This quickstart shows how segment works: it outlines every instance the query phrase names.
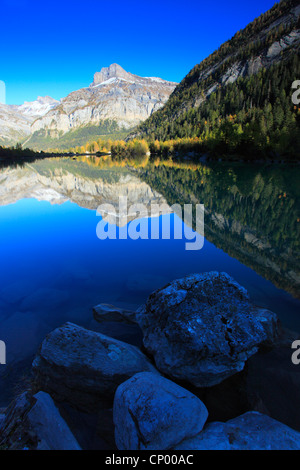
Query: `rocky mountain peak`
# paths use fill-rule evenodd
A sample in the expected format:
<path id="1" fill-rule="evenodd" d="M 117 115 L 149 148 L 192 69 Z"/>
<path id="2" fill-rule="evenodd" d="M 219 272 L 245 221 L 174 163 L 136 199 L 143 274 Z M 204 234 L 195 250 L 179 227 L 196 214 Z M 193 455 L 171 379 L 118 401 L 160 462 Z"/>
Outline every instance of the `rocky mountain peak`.
<path id="1" fill-rule="evenodd" d="M 59 136 L 77 128 L 85 126 L 99 126 L 99 136 L 107 133 L 100 129 L 104 122 L 110 122 L 119 130 L 129 129 L 143 121 L 158 109 L 164 105 L 177 84 L 155 77 L 141 77 L 125 71 L 120 65 L 113 63 L 109 67 L 105 67 L 95 74 L 93 83 L 89 86 L 73 92 L 59 102 L 47 96 L 38 98 L 33 102 L 26 102 L 20 106 L 14 106 L 10 111 L 17 115 L 18 120 L 12 128 L 7 125 L 7 112 L 0 107 L 0 141 L 12 142 L 19 141 L 29 136 L 24 145 L 41 149 L 49 148 L 49 132 L 53 141 L 52 147 L 57 147 Z M 36 132 L 40 133 L 32 141 L 30 136 Z M 10 123 L 17 120 L 9 118 Z"/>
<path id="2" fill-rule="evenodd" d="M 119 78 L 127 80 L 131 79 L 133 75 L 127 72 L 119 65 L 115 63 L 113 64 L 112 64 L 108 67 L 103 67 L 100 72 L 95 73 L 94 78 L 94 80 L 92 86 L 95 86 L 113 78 Z"/>

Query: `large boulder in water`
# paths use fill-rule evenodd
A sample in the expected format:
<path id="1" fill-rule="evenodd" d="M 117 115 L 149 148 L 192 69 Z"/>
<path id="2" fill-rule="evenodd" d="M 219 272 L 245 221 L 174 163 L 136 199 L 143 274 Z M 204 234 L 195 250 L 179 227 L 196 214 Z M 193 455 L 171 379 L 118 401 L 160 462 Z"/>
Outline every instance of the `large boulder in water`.
<path id="1" fill-rule="evenodd" d="M 247 359 L 257 352 L 260 344 L 273 340 L 276 335 L 278 324 L 277 318 L 274 313 L 255 307 L 250 301 L 246 290 L 225 273 L 210 272 L 208 273 L 191 275 L 179 280 L 175 280 L 163 288 L 150 295 L 145 306 L 139 309 L 137 313 L 137 320 L 143 331 L 145 348 L 154 357 L 157 368 L 173 379 L 187 381 L 197 387 L 208 387 L 219 383 L 230 376 L 242 370 Z"/>
<path id="2" fill-rule="evenodd" d="M 193 394 L 167 379 L 150 373 L 139 373 L 118 387 L 115 395 L 114 406 L 115 440 L 119 450 L 159 450 L 168 449 L 190 436 L 194 436 L 201 431 L 208 417 L 208 413 L 204 404 Z"/>
<path id="3" fill-rule="evenodd" d="M 175 447 L 175 450 L 272 450 L 300 450 L 300 433 L 277 421 L 266 415 L 256 412 L 249 412 L 240 416 L 225 423 L 217 422 L 210 423 L 195 437 L 191 439 L 185 440 Z"/>
<path id="4" fill-rule="evenodd" d="M 135 323 L 135 319 L 136 313 L 130 310 L 128 310 L 109 304 L 105 304 L 103 303 L 98 305 L 93 308 L 93 313 L 94 319 L 100 323 L 107 322 L 115 322 L 128 323 L 130 324 Z"/>
<path id="5" fill-rule="evenodd" d="M 35 374 L 35 380 L 38 389 L 45 391 L 59 401 L 65 401 L 83 410 L 94 411 L 100 405 L 104 403 L 112 403 L 115 391 L 120 384 L 139 372 L 148 371 L 159 374 L 154 367 L 138 348 L 98 333 L 83 328 L 71 323 L 67 323 L 49 334 L 42 344 L 33 364 L 33 370 Z"/>

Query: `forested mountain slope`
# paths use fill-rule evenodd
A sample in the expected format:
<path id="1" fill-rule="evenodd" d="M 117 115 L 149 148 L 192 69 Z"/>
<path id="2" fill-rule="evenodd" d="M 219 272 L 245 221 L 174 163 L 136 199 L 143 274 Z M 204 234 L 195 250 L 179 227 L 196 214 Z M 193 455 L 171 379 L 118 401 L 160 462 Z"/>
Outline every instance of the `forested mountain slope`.
<path id="1" fill-rule="evenodd" d="M 194 67 L 176 88 L 163 108 L 155 113 L 138 127 L 134 135 L 154 141 L 156 139 L 162 141 L 190 137 L 200 138 L 207 143 L 207 149 L 247 152 L 261 149 L 283 154 L 291 152 L 297 154 L 300 148 L 299 137 L 299 109 L 292 101 L 292 83 L 300 77 L 299 45 L 300 41 L 299 17 L 300 9 L 299 1 L 291 0 L 284 0 L 262 15 L 224 44 L 208 58 Z"/>

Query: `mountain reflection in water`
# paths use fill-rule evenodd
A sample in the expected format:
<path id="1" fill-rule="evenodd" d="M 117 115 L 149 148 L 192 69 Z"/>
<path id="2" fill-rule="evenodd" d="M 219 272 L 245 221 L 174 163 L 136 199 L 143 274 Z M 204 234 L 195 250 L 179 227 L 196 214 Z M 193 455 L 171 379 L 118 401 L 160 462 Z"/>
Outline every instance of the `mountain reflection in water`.
<path id="1" fill-rule="evenodd" d="M 299 305 L 300 263 L 299 237 L 300 223 L 299 202 L 300 198 L 299 167 L 295 165 L 256 165 L 241 163 L 226 163 L 196 164 L 186 160 L 176 163 L 171 160 L 153 160 L 143 157 L 130 161 L 114 160 L 108 157 L 51 158 L 16 164 L 3 164 L 0 168 L 0 236 L 1 268 L 0 275 L 0 339 L 6 341 L 8 366 L 1 366 L 0 405 L 8 402 L 14 386 L 30 363 L 39 344 L 47 333 L 68 320 L 86 327 L 96 328 L 91 309 L 99 302 L 111 303 L 128 308 L 137 308 L 151 292 L 172 280 L 191 273 L 215 270 L 227 272 L 248 289 L 254 303 L 275 311 L 287 327 L 300 331 Z M 99 240 L 96 235 L 96 227 L 99 220 L 95 213 L 100 204 L 108 203 L 118 208 L 119 195 L 126 196 L 129 204 L 143 204 L 150 210 L 151 203 L 165 205 L 164 217 L 171 217 L 172 222 L 183 225 L 178 215 L 168 215 L 168 206 L 175 204 L 205 204 L 205 247 L 199 251 L 185 251 L 185 240 Z M 106 332 L 117 337 L 119 332 Z"/>

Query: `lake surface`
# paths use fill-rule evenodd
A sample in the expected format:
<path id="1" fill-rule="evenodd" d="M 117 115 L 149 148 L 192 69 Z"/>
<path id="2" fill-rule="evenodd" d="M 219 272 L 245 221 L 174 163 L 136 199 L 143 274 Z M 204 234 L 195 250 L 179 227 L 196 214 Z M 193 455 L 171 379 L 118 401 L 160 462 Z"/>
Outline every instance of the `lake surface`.
<path id="1" fill-rule="evenodd" d="M 103 302 L 134 309 L 144 302 L 150 293 L 172 280 L 191 273 L 215 270 L 227 272 L 248 290 L 254 303 L 275 311 L 285 326 L 300 333 L 300 212 L 299 165 L 256 165 L 237 163 L 196 164 L 186 160 L 180 162 L 140 159 L 129 166 L 109 158 L 82 157 L 77 159 L 57 158 L 0 166 L 0 340 L 5 340 L 7 347 L 7 366 L 0 365 L 0 406 L 5 406 L 17 388 L 22 386 L 22 377 L 26 372 L 39 345 L 47 333 L 68 320 L 94 329 L 92 306 Z M 171 239 L 101 240 L 97 237 L 96 230 L 101 218 L 96 212 L 99 205 L 105 203 L 117 208 L 119 195 L 126 196 L 129 204 L 144 204 L 148 209 L 151 204 L 205 204 L 205 239 L 203 249 L 196 251 L 186 251 L 186 239 L 175 239 L 171 229 Z M 191 228 L 185 227 L 179 216 L 166 211 L 156 219 L 157 224 L 170 217 L 171 225 L 185 229 L 191 236 Z M 150 225 L 155 217 L 145 222 Z"/>

